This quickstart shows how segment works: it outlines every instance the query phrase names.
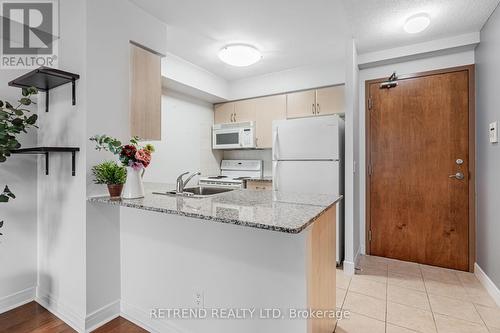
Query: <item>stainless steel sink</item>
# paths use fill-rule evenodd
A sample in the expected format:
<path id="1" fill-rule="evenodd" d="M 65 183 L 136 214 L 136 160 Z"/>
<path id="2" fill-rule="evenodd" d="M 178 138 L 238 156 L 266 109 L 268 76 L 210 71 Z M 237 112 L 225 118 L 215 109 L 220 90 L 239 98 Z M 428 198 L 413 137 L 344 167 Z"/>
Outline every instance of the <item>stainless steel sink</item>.
<path id="1" fill-rule="evenodd" d="M 184 188 L 184 193 L 178 193 L 174 190 L 166 192 L 153 192 L 153 194 L 166 195 L 181 195 L 189 197 L 203 197 L 210 196 L 227 192 L 232 191 L 233 191 L 233 189 L 227 188 L 216 188 L 206 187 L 196 186 L 198 187 L 194 187 Z"/>
<path id="2" fill-rule="evenodd" d="M 190 193 L 194 195 L 207 196 L 223 193 L 228 192 L 233 190 L 234 189 L 224 188 L 216 188 L 206 187 L 196 186 L 198 187 L 194 187 L 184 188 L 184 193 Z"/>

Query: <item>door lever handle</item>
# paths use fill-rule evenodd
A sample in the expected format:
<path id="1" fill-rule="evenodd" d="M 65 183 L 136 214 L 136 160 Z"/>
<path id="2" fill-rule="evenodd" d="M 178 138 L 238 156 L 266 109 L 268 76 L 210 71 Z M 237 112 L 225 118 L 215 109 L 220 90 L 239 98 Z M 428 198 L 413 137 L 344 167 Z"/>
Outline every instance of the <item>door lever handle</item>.
<path id="1" fill-rule="evenodd" d="M 464 178 L 464 174 L 460 172 L 455 173 L 457 174 L 449 175 L 449 178 L 456 178 L 458 180 L 463 180 Z"/>

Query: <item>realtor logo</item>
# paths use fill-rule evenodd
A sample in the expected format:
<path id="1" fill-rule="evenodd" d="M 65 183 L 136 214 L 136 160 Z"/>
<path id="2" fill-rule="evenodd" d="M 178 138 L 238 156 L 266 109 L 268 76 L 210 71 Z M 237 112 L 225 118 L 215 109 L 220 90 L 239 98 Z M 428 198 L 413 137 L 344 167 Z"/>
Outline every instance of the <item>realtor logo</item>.
<path id="1" fill-rule="evenodd" d="M 43 66 L 56 67 L 57 54 L 58 16 L 57 3 L 55 0 L 23 1 L 11 1 L 3 0 L 1 3 L 1 11 L 2 27 L 1 34 L 2 40 L 1 59 L 0 68 L 18 69 L 38 67 Z"/>

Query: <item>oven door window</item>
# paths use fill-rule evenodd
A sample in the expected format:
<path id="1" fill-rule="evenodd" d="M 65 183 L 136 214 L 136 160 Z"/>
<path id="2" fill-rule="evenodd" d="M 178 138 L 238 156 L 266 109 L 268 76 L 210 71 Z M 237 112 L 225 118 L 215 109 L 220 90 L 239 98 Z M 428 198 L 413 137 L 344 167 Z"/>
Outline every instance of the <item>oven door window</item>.
<path id="1" fill-rule="evenodd" d="M 231 133 L 220 133 L 216 134 L 216 144 L 219 145 L 226 145 L 239 144 L 239 133 L 237 132 L 233 132 Z"/>

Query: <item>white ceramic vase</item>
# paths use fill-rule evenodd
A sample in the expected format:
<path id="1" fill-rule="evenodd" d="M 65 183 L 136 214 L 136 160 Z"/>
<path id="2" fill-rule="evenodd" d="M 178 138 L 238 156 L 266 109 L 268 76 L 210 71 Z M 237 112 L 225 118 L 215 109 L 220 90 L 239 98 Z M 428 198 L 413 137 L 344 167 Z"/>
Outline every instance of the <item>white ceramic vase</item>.
<path id="1" fill-rule="evenodd" d="M 142 178 L 142 170 L 135 170 L 131 167 L 127 167 L 127 176 L 125 185 L 122 194 L 122 198 L 127 199 L 136 199 L 144 197 L 144 188 Z"/>

